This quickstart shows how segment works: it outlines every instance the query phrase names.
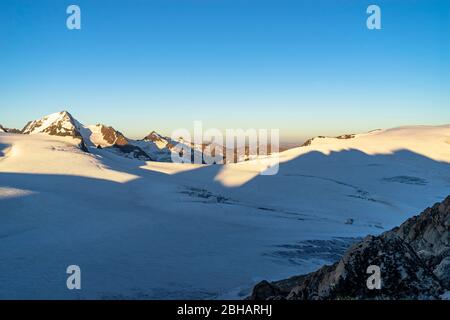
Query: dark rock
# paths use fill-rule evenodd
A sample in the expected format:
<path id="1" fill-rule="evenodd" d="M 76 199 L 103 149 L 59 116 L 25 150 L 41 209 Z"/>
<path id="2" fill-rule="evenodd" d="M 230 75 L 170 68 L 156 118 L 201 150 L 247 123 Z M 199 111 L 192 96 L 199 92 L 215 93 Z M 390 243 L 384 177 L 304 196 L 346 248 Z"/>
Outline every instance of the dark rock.
<path id="1" fill-rule="evenodd" d="M 21 130 L 13 128 L 3 128 L 7 131 L 5 132 L 16 134 L 21 134 Z"/>
<path id="2" fill-rule="evenodd" d="M 81 150 L 85 152 L 89 152 L 84 140 L 79 130 L 80 124 L 73 117 L 68 111 L 63 111 L 58 114 L 59 116 L 48 126 L 42 129 L 42 127 L 48 119 L 49 115 L 39 120 L 33 121 L 28 122 L 26 126 L 20 132 L 24 134 L 29 134 L 35 132 L 35 131 L 45 133 L 49 135 L 56 136 L 66 137 L 68 136 L 81 141 L 78 146 Z"/>
<path id="3" fill-rule="evenodd" d="M 340 139 L 353 139 L 355 136 L 355 134 L 345 134 L 343 135 L 338 136 L 335 138 Z"/>
<path id="4" fill-rule="evenodd" d="M 280 289 L 276 286 L 275 286 L 264 280 L 256 285 L 254 288 L 251 299 L 254 300 L 266 300 L 272 297 L 280 296 Z"/>
<path id="5" fill-rule="evenodd" d="M 113 145 L 113 144 L 119 146 L 124 146 L 129 144 L 129 142 L 122 133 L 116 130 L 112 127 L 108 127 L 103 125 L 101 125 L 101 132 L 104 140 L 110 144 Z"/>
<path id="6" fill-rule="evenodd" d="M 89 151 L 84 141 L 84 139 L 81 139 L 81 141 L 78 145 L 79 149 L 87 153 L 89 153 Z"/>
<path id="7" fill-rule="evenodd" d="M 12 128 L 8 128 L 4 127 L 0 124 L 0 132 L 5 132 L 9 133 L 20 134 L 21 132 L 21 130 L 16 129 Z"/>
<path id="8" fill-rule="evenodd" d="M 358 243 L 349 248 L 340 261 L 330 266 L 325 266 L 310 274 L 270 283 L 266 281 L 256 285 L 249 299 L 257 300 L 266 299 L 289 299 L 312 300 L 339 299 L 437 299 L 446 291 L 450 290 L 450 254 L 449 227 L 450 195 L 441 203 L 435 204 L 432 208 L 428 208 L 419 215 L 411 218 L 401 225 L 378 236 L 368 236 Z M 369 289 L 366 283 L 371 274 L 367 274 L 367 268 L 372 265 L 379 266 L 381 277 L 381 289 Z"/>
<path id="9" fill-rule="evenodd" d="M 119 145 L 116 145 L 116 144 L 111 147 L 117 150 L 121 153 L 132 158 L 133 158 L 145 161 L 152 161 L 153 159 L 145 152 L 140 148 L 131 144 Z"/>

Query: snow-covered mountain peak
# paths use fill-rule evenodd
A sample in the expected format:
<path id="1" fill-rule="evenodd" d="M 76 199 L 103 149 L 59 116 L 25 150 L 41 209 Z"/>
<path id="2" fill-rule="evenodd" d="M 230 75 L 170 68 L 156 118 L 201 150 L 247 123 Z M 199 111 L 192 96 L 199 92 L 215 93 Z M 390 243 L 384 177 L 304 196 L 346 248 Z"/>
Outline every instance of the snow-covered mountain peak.
<path id="1" fill-rule="evenodd" d="M 70 137 L 81 140 L 79 144 L 79 148 L 84 151 L 88 151 L 83 138 L 80 131 L 84 126 L 74 118 L 69 112 L 65 111 L 54 113 L 37 120 L 31 121 L 22 129 L 22 134 L 46 134 L 54 136 L 66 137 Z"/>
<path id="2" fill-rule="evenodd" d="M 146 137 L 145 136 L 143 140 L 148 140 L 153 141 L 157 140 L 161 140 L 164 138 L 161 135 L 154 131 L 150 132 Z"/>
<path id="3" fill-rule="evenodd" d="M 62 111 L 60 112 L 51 114 L 37 120 L 31 121 L 26 125 L 22 131 L 23 134 L 29 134 L 46 133 L 50 135 L 61 136 L 70 136 L 76 138 L 81 138 L 80 129 L 82 125 L 67 111 Z"/>
<path id="4" fill-rule="evenodd" d="M 85 139 L 92 142 L 96 146 L 105 147 L 109 147 L 114 145 L 123 146 L 129 144 L 128 140 L 123 134 L 112 127 L 111 126 L 107 126 L 103 124 L 97 124 L 95 125 L 86 126 L 84 130 L 82 130 L 83 135 Z"/>
<path id="5" fill-rule="evenodd" d="M 170 138 L 166 137 L 163 136 L 155 131 L 151 131 L 146 137 L 144 137 L 143 141 L 153 143 L 159 150 L 163 149 L 167 149 L 167 151 L 171 150 L 174 146 L 175 144 Z"/>
<path id="6" fill-rule="evenodd" d="M 171 148 L 172 146 L 171 147 L 172 142 L 170 138 L 166 137 L 163 136 L 155 131 L 152 131 L 142 140 L 146 141 L 150 141 L 159 144 L 163 147 L 166 147 Z M 169 145 L 169 146 L 166 145 L 170 144 Z"/>

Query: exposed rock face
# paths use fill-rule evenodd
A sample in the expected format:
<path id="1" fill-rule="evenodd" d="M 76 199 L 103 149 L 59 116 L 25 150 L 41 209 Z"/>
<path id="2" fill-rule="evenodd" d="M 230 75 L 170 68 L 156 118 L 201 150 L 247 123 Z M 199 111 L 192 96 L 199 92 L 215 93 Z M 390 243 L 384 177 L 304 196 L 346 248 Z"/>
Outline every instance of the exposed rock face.
<path id="1" fill-rule="evenodd" d="M 355 136 L 355 134 L 345 134 L 343 135 L 338 136 L 335 138 L 340 139 L 353 139 Z"/>
<path id="2" fill-rule="evenodd" d="M 49 135 L 66 137 L 67 136 L 80 140 L 79 147 L 82 151 L 88 152 L 85 142 L 80 132 L 81 125 L 78 121 L 74 119 L 70 113 L 66 111 L 61 112 L 52 114 L 35 121 L 31 121 L 22 129 L 21 133 L 26 134 L 30 134 L 45 133 Z"/>
<path id="3" fill-rule="evenodd" d="M 311 138 L 305 141 L 301 146 L 302 147 L 310 146 L 315 140 L 320 139 L 329 138 L 333 138 L 341 140 L 352 139 L 356 137 L 356 135 L 354 134 L 345 134 L 341 135 L 334 137 L 319 136 Z"/>
<path id="4" fill-rule="evenodd" d="M 309 146 L 311 145 L 313 140 L 315 139 L 313 138 L 311 138 L 307 140 L 300 146 L 303 147 Z"/>
<path id="5" fill-rule="evenodd" d="M 70 136 L 74 138 L 82 138 L 79 129 L 79 123 L 73 118 L 71 114 L 66 111 L 63 111 L 58 113 L 47 116 L 39 120 L 31 121 L 22 129 L 22 133 L 27 134 L 42 133 L 46 133 L 50 135 L 59 136 Z"/>
<path id="6" fill-rule="evenodd" d="M 3 128 L 7 131 L 5 132 L 16 134 L 21 134 L 22 132 L 21 130 L 13 128 Z"/>
<path id="7" fill-rule="evenodd" d="M 401 238 L 415 251 L 420 258 L 434 273 L 441 281 L 445 287 L 450 287 L 449 276 L 450 278 L 450 195 L 446 200 L 439 204 L 434 205 L 432 208 L 427 208 L 423 213 L 418 216 L 413 217 L 409 219 L 398 228 L 392 230 Z"/>
<path id="8" fill-rule="evenodd" d="M 8 128 L 4 127 L 0 124 L 0 132 L 5 132 L 9 133 L 20 134 L 21 132 L 21 130 L 16 129 L 12 128 Z"/>
<path id="9" fill-rule="evenodd" d="M 175 145 L 176 142 L 173 142 L 170 138 L 161 136 L 161 135 L 154 131 L 152 131 L 152 132 L 145 137 L 144 137 L 143 141 L 152 142 L 158 145 L 160 149 L 165 148 L 169 150 L 173 149 Z"/>
<path id="10" fill-rule="evenodd" d="M 409 219 L 399 227 L 393 229 L 378 236 L 368 236 L 358 243 L 349 248 L 340 261 L 330 266 L 325 266 L 313 273 L 271 283 L 264 281 L 256 285 L 249 299 L 259 300 L 264 299 L 292 299 L 311 300 L 334 299 L 438 299 L 442 294 L 450 289 L 450 248 L 449 229 L 450 195 L 441 203 L 435 204 L 432 208 L 428 208 L 419 215 Z M 366 283 L 371 274 L 367 274 L 367 268 L 371 265 L 379 266 L 381 277 L 381 289 L 369 289 Z"/>
<path id="11" fill-rule="evenodd" d="M 128 158 L 143 160 L 153 160 L 149 155 L 138 146 L 134 145 L 121 133 L 110 126 L 100 125 L 93 126 L 89 128 L 84 126 L 75 119 L 66 111 L 52 114 L 35 121 L 30 121 L 21 132 L 24 134 L 31 134 L 44 133 L 50 135 L 66 137 L 67 136 L 80 140 L 79 148 L 85 152 L 89 152 L 87 147 L 86 142 L 91 146 L 99 146 L 105 149 Z M 95 127 L 95 135 L 92 135 L 92 131 Z M 96 139 L 101 139 L 99 144 Z"/>
<path id="12" fill-rule="evenodd" d="M 145 152 L 140 148 L 137 146 L 130 144 L 118 145 L 120 144 L 116 144 L 111 147 L 114 148 L 124 155 L 125 156 L 132 159 L 138 159 L 144 161 L 153 161 L 153 159 Z"/>
<path id="13" fill-rule="evenodd" d="M 129 143 L 127 139 L 125 138 L 123 134 L 111 127 L 103 126 L 102 124 L 101 128 L 101 132 L 105 141 L 112 145 L 124 146 L 128 144 Z"/>
<path id="14" fill-rule="evenodd" d="M 151 154 L 153 158 L 157 161 L 164 162 L 172 162 L 171 156 L 173 152 L 177 152 L 176 146 L 178 142 L 171 139 L 171 138 L 163 136 L 154 131 L 151 132 L 141 140 L 135 141 L 133 144 L 140 147 L 144 151 L 148 154 Z"/>

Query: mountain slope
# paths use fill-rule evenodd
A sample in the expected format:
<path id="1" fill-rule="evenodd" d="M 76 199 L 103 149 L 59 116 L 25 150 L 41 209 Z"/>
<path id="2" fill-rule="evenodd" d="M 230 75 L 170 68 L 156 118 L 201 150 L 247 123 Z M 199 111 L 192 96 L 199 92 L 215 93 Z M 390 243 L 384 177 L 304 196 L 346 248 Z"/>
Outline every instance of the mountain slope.
<path id="1" fill-rule="evenodd" d="M 370 154 L 391 153 L 396 150 L 403 149 L 408 150 L 422 154 L 432 158 L 432 159 L 445 161 L 449 158 L 450 150 L 448 140 L 450 137 L 450 125 L 445 125 L 441 126 L 407 126 L 381 130 L 383 129 L 374 130 L 367 133 L 359 134 L 344 135 L 336 137 L 327 137 L 321 136 L 308 140 L 302 147 L 289 150 L 290 153 L 301 153 L 313 150 L 329 153 L 335 151 L 354 149 Z"/>
<path id="2" fill-rule="evenodd" d="M 81 133 L 86 141 L 88 141 L 88 146 L 91 147 L 102 148 L 124 157 L 146 161 L 154 160 L 154 158 L 152 157 L 138 146 L 133 143 L 132 140 L 127 139 L 123 134 L 112 127 L 101 124 L 84 126 L 82 126 Z"/>
<path id="3" fill-rule="evenodd" d="M 102 124 L 95 125 L 91 125 L 85 126 L 83 134 L 87 140 L 91 142 L 93 145 L 103 147 L 110 147 L 114 145 L 118 145 L 121 146 L 125 145 L 129 143 L 128 139 L 120 132 L 116 130 L 110 126 L 106 126 Z"/>
<path id="4" fill-rule="evenodd" d="M 161 135 L 154 131 L 153 131 L 141 140 L 132 140 L 131 144 L 138 146 L 146 152 L 152 155 L 155 161 L 164 162 L 172 162 L 172 154 L 180 155 L 186 150 L 190 150 L 191 156 L 191 162 L 194 162 L 194 159 L 201 159 L 202 164 L 207 162 L 212 163 L 209 153 L 204 152 L 203 145 L 198 146 L 192 143 L 184 141 L 182 138 L 175 140 Z"/>
<path id="5" fill-rule="evenodd" d="M 71 114 L 66 111 L 62 112 L 51 114 L 40 119 L 29 122 L 20 133 L 29 134 L 47 134 L 55 136 L 68 136 L 83 140 L 79 147 L 86 151 L 91 147 L 103 148 L 126 157 L 146 161 L 172 162 L 172 154 L 178 155 L 189 149 L 191 153 L 191 162 L 195 159 L 201 159 L 201 163 L 213 163 L 214 155 L 221 155 L 223 160 L 218 163 L 232 163 L 250 160 L 248 146 L 239 150 L 234 150 L 234 156 L 227 160 L 227 151 L 225 147 L 217 145 L 213 143 L 206 143 L 196 144 L 188 141 L 184 141 L 182 138 L 175 140 L 161 135 L 153 131 L 141 140 L 135 140 L 126 138 L 123 134 L 112 127 L 103 124 L 91 125 L 84 125 L 75 119 Z"/>
<path id="6" fill-rule="evenodd" d="M 309 274 L 271 283 L 264 281 L 256 285 L 250 298 L 255 300 L 266 299 L 318 300 L 325 299 L 439 299 L 445 292 L 450 290 L 450 195 L 445 200 L 424 211 L 419 215 L 409 219 L 400 226 L 384 233 L 377 237 L 369 236 L 349 249 L 340 261 L 331 266 L 325 266 L 315 272 Z M 369 289 L 366 284 L 366 280 L 369 276 L 366 271 L 367 267 L 373 265 L 380 266 L 381 284 L 380 289 Z"/>
<path id="7" fill-rule="evenodd" d="M 113 128 L 101 124 L 85 126 L 78 121 L 67 111 L 62 111 L 57 113 L 51 114 L 35 121 L 31 121 L 23 128 L 22 133 L 31 135 L 38 134 L 47 134 L 51 136 L 70 137 L 81 140 L 79 146 L 81 150 L 88 152 L 89 148 L 104 148 L 116 154 L 129 158 L 147 161 L 153 159 L 137 146 L 133 145 L 123 134 Z"/>
<path id="8" fill-rule="evenodd" d="M 416 163 L 413 154 L 429 159 L 446 163 L 450 163 L 450 125 L 441 126 L 410 126 L 374 131 L 367 133 L 355 135 L 348 139 L 326 137 L 314 139 L 309 143 L 301 147 L 294 148 L 275 154 L 260 161 L 248 161 L 225 167 L 223 171 L 223 182 L 228 186 L 235 186 L 245 184 L 270 166 L 280 163 L 296 162 L 296 159 L 314 158 L 322 155 L 331 159 L 333 155 L 347 157 L 346 161 L 356 164 L 363 161 L 362 157 L 367 155 L 367 162 L 363 165 L 372 165 L 373 173 L 377 172 L 378 161 L 373 161 L 378 157 L 391 155 L 399 160 L 399 163 L 406 163 L 410 166 L 420 165 L 423 161 Z M 353 175 L 341 174 L 335 170 L 340 170 L 337 165 L 333 170 L 336 177 L 346 176 L 351 180 Z M 239 168 L 241 172 L 237 175 L 232 174 L 228 168 Z M 330 167 L 324 167 L 324 175 L 331 173 Z M 307 162 L 306 166 L 315 166 L 314 163 Z M 308 175 L 307 170 L 299 170 Z M 370 172 L 365 170 L 364 174 L 373 174 Z"/>
<path id="9" fill-rule="evenodd" d="M 78 138 L 83 139 L 79 131 L 81 127 L 81 124 L 73 118 L 71 114 L 66 111 L 62 111 L 60 112 L 51 114 L 42 118 L 37 120 L 31 121 L 22 129 L 22 134 L 32 134 L 45 133 L 50 135 L 59 136 L 69 136 L 74 138 Z"/>
<path id="10" fill-rule="evenodd" d="M 22 129 L 22 133 L 31 135 L 36 134 L 47 134 L 53 136 L 67 137 L 71 137 L 75 139 L 80 140 L 79 147 L 82 151 L 88 152 L 85 142 L 80 132 L 80 129 L 82 126 L 78 121 L 73 118 L 71 114 L 66 111 L 62 111 L 60 112 L 51 114 L 40 119 L 28 122 L 28 124 Z"/>

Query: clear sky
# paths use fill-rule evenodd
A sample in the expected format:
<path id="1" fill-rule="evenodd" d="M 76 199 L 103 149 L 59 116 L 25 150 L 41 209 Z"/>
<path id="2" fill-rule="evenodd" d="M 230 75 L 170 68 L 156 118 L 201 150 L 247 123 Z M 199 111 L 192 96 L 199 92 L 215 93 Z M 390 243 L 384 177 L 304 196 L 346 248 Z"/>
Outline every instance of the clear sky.
<path id="1" fill-rule="evenodd" d="M 328 0 L 145 0 L 0 0 L 0 124 L 11 127 L 21 127 L 28 121 L 65 108 L 84 124 L 106 123 L 134 138 L 141 137 L 153 129 L 168 135 L 176 128 L 192 128 L 194 120 L 202 120 L 205 128 L 280 128 L 283 141 L 295 141 L 316 135 L 334 135 L 411 124 L 450 124 L 450 0 L 422 0 L 394 1 Z M 66 7 L 75 3 L 81 7 L 82 30 L 67 30 L 66 25 Z M 368 30 L 366 26 L 366 9 L 371 3 L 381 6 L 382 30 Z"/>

